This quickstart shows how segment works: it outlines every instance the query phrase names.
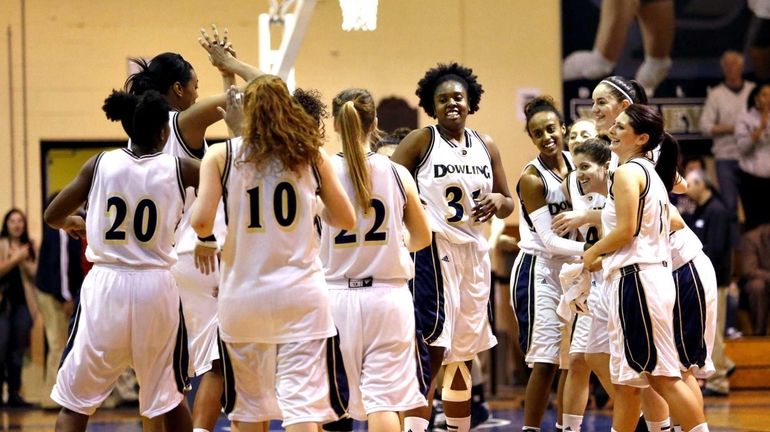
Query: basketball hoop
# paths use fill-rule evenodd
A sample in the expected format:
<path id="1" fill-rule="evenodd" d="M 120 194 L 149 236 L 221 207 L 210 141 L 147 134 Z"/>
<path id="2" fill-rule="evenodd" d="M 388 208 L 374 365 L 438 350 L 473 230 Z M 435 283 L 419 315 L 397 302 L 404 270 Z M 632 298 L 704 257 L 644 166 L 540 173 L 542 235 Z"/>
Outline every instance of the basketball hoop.
<path id="1" fill-rule="evenodd" d="M 340 0 L 340 4 L 343 19 L 341 28 L 345 31 L 372 31 L 376 29 L 377 25 L 377 16 L 378 0 Z"/>

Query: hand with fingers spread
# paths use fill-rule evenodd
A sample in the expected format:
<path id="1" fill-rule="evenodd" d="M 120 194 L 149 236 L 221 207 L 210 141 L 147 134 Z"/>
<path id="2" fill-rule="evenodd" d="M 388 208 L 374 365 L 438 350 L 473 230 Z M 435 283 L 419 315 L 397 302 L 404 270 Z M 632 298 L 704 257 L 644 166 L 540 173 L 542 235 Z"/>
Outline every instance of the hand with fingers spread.
<path id="1" fill-rule="evenodd" d="M 506 197 L 500 193 L 490 193 L 476 200 L 476 205 L 473 209 L 471 215 L 474 221 L 479 222 L 486 222 L 497 213 L 497 211 L 503 207 Z"/>
<path id="2" fill-rule="evenodd" d="M 209 55 L 209 59 L 213 66 L 217 67 L 222 73 L 232 74 L 233 61 L 236 57 L 236 53 L 229 39 L 229 31 L 225 27 L 221 41 L 216 25 L 212 24 L 212 34 L 210 37 L 204 28 L 200 28 L 201 37 L 198 38 L 199 44 L 206 50 Z"/>
<path id="3" fill-rule="evenodd" d="M 218 258 L 219 250 L 216 240 L 210 241 L 204 241 L 199 238 L 199 239 L 196 243 L 194 250 L 194 263 L 196 268 L 206 275 L 207 275 L 215 271 Z"/>

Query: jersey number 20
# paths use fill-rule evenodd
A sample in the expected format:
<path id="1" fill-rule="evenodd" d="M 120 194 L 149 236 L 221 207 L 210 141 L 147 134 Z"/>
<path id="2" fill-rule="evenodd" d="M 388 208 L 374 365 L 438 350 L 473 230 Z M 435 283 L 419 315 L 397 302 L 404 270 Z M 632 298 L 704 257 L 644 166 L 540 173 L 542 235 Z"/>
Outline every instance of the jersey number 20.
<path id="1" fill-rule="evenodd" d="M 133 222 L 133 230 L 134 236 L 139 242 L 146 243 L 152 240 L 157 229 L 158 215 L 157 207 L 152 200 L 145 198 L 138 203 L 134 211 Z M 105 240 L 113 242 L 122 242 L 126 240 L 126 231 L 121 229 L 128 214 L 128 206 L 125 200 L 117 196 L 112 196 L 107 201 L 107 211 L 110 212 L 115 209 L 115 219 L 112 226 L 105 234 Z"/>

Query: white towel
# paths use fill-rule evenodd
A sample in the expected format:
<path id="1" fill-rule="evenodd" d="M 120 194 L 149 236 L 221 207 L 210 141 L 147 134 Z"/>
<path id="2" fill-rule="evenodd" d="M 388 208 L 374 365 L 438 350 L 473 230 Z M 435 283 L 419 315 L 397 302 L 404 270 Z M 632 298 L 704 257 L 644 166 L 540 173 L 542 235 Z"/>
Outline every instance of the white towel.
<path id="1" fill-rule="evenodd" d="M 557 309 L 557 314 L 566 321 L 571 321 L 574 317 L 575 313 L 582 315 L 592 316 L 587 303 L 591 285 L 591 278 L 590 274 L 584 267 L 582 263 L 567 263 L 562 266 L 559 277 L 563 292 L 560 302 Z"/>

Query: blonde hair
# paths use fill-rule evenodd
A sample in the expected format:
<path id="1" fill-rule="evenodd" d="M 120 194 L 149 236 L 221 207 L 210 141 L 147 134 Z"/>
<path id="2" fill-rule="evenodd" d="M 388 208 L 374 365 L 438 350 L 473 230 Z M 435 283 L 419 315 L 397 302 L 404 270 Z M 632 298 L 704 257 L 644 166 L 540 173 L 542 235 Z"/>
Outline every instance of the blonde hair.
<path id="1" fill-rule="evenodd" d="M 259 169 L 268 159 L 277 158 L 285 169 L 301 175 L 300 170 L 318 159 L 323 142 L 317 121 L 307 114 L 300 104 L 290 94 L 286 85 L 279 77 L 272 75 L 261 75 L 250 83 L 245 90 L 243 139 L 244 145 L 242 156 L 244 162 L 251 163 Z"/>
<path id="2" fill-rule="evenodd" d="M 370 140 L 370 134 L 377 135 L 377 131 L 373 131 L 376 118 L 376 110 L 372 96 L 366 89 L 354 89 L 343 90 L 333 100 L 332 108 L 334 117 L 339 126 L 342 143 L 343 154 L 347 162 L 349 172 L 356 194 L 356 202 L 365 215 L 371 205 L 371 180 L 366 158 Z"/>

